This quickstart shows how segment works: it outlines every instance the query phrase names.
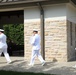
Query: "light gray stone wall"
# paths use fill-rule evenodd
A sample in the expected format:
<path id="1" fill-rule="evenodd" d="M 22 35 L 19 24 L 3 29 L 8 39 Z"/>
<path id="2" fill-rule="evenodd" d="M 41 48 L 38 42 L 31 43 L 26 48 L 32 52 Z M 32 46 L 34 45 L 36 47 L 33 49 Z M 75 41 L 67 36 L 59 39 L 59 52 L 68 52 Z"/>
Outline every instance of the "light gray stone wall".
<path id="1" fill-rule="evenodd" d="M 51 61 L 67 61 L 67 28 L 66 17 L 62 17 L 60 18 L 46 19 L 45 24 L 45 56 L 46 60 Z"/>
<path id="2" fill-rule="evenodd" d="M 34 21 L 36 22 L 28 21 L 30 22 L 25 22 L 24 28 L 25 40 L 24 38 L 25 46 L 25 58 L 26 60 L 30 60 L 31 57 L 32 47 L 30 43 L 30 38 L 32 35 L 33 29 L 35 29 L 39 30 L 39 35 L 40 33 L 40 21 Z"/>

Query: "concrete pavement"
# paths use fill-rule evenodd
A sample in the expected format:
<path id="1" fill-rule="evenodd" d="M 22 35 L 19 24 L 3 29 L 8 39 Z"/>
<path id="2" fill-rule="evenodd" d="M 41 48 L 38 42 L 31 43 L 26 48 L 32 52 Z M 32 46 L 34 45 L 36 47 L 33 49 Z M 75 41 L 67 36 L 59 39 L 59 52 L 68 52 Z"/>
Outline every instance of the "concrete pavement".
<path id="1" fill-rule="evenodd" d="M 68 62 L 58 63 L 60 62 L 46 62 L 45 66 L 41 66 L 40 61 L 38 64 L 37 61 L 33 67 L 29 66 L 28 65 L 28 61 L 24 61 L 24 58 L 22 57 L 11 57 L 12 63 L 11 64 L 7 64 L 5 58 L 4 57 L 0 57 L 0 70 L 8 70 L 13 71 L 26 72 L 34 72 L 39 73 L 37 72 L 44 73 L 54 74 L 61 75 L 76 75 L 76 69 L 72 68 L 72 66 L 76 64 L 76 61 Z"/>

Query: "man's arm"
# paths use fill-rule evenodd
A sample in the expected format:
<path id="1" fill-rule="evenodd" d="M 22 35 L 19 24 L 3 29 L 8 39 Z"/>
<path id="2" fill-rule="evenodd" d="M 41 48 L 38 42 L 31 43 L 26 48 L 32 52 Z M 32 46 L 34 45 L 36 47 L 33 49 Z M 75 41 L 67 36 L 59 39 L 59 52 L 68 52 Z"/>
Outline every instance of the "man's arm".
<path id="1" fill-rule="evenodd" d="M 35 37 L 36 39 L 35 35 L 31 40 L 31 44 L 34 45 L 35 45 Z"/>
<path id="2" fill-rule="evenodd" d="M 3 36 L 1 34 L 0 36 L 0 40 L 1 40 Z"/>

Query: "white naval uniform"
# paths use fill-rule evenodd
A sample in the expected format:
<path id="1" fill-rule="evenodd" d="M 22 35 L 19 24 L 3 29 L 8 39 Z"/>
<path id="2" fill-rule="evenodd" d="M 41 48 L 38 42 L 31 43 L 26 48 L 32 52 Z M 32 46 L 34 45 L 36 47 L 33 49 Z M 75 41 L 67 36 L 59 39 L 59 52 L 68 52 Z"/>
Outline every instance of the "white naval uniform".
<path id="1" fill-rule="evenodd" d="M 1 33 L 0 36 L 0 56 L 2 53 L 3 52 L 6 59 L 8 63 L 11 62 L 9 55 L 7 52 L 7 46 L 6 39 L 6 35 L 3 33 Z"/>
<path id="2" fill-rule="evenodd" d="M 34 65 L 34 64 L 35 59 L 36 55 L 41 62 L 42 64 L 44 61 L 40 53 L 40 36 L 38 34 L 34 34 L 36 35 L 31 38 L 31 43 L 33 47 L 32 50 L 32 54 L 30 64 L 33 65 Z"/>

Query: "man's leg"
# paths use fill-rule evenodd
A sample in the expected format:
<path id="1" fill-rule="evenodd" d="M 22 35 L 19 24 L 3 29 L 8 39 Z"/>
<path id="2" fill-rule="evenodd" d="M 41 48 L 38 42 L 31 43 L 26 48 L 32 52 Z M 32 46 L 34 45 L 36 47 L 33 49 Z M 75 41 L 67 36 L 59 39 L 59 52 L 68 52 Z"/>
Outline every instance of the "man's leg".
<path id="1" fill-rule="evenodd" d="M 1 55 L 3 50 L 1 48 L 0 51 L 0 57 Z"/>
<path id="2" fill-rule="evenodd" d="M 30 65 L 34 65 L 34 61 L 35 61 L 36 54 L 35 50 L 32 50 L 31 61 L 30 60 Z"/>
<path id="3" fill-rule="evenodd" d="M 7 48 L 4 48 L 3 51 L 5 57 L 7 61 L 7 63 L 10 63 L 11 61 L 8 53 L 7 52 Z"/>
<path id="4" fill-rule="evenodd" d="M 42 67 L 45 63 L 45 62 L 41 55 L 39 49 L 37 52 L 38 59 L 41 61 L 42 65 Z"/>

